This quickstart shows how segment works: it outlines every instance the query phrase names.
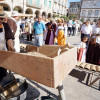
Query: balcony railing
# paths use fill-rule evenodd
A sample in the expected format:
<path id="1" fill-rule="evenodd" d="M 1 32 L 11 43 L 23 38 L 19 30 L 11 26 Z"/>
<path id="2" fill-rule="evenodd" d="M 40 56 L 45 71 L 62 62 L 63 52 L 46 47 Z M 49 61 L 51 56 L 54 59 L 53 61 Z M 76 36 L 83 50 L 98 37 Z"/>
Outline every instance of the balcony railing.
<path id="1" fill-rule="evenodd" d="M 61 14 L 61 10 L 59 10 L 59 14 Z"/>
<path id="2" fill-rule="evenodd" d="M 29 0 L 27 0 L 26 5 L 30 7 L 37 8 L 39 9 L 42 8 L 42 4 L 36 2 L 36 0 L 34 3 L 34 0 L 32 0 L 32 3 L 29 2 Z"/>
<path id="3" fill-rule="evenodd" d="M 53 9 L 53 12 L 57 12 L 57 10 L 55 9 Z"/>
<path id="4" fill-rule="evenodd" d="M 59 10 L 57 10 L 58 15 L 59 14 Z"/>
<path id="5" fill-rule="evenodd" d="M 60 1 L 60 5 L 62 5 L 62 3 L 64 2 Z"/>
<path id="6" fill-rule="evenodd" d="M 63 2 L 62 5 L 65 6 L 65 2 Z"/>
<path id="7" fill-rule="evenodd" d="M 54 2 L 58 2 L 58 0 L 54 0 Z"/>

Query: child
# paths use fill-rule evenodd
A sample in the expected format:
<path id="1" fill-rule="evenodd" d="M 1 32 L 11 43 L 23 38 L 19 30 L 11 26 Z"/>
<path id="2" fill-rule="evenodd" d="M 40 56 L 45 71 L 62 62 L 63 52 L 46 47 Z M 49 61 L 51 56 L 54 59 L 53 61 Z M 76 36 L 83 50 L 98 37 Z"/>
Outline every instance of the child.
<path id="1" fill-rule="evenodd" d="M 82 62 L 86 62 L 86 43 L 88 39 L 88 37 L 86 36 L 84 36 L 81 42 L 78 46 L 77 53 L 77 60 Z"/>

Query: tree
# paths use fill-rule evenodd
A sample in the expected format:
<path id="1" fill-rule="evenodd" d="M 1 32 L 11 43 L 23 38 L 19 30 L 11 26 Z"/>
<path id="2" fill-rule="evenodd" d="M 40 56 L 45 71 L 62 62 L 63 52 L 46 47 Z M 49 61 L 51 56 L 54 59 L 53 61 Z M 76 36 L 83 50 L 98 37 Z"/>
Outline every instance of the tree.
<path id="1" fill-rule="evenodd" d="M 94 22 L 97 22 L 97 19 L 94 19 Z"/>
<path id="2" fill-rule="evenodd" d="M 80 21 L 83 22 L 84 22 L 84 18 L 81 18 Z"/>
<path id="3" fill-rule="evenodd" d="M 59 17 L 59 15 L 53 15 L 54 19 L 56 17 Z"/>

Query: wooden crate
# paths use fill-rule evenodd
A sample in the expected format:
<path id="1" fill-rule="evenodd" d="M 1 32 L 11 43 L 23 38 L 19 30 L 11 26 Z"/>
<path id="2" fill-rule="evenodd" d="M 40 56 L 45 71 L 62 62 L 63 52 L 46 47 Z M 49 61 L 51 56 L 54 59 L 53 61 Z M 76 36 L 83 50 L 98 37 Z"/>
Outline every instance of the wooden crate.
<path id="1" fill-rule="evenodd" d="M 53 58 L 52 58 L 45 56 L 52 52 L 53 51 L 54 51 L 59 48 L 61 47 L 55 46 L 41 46 L 39 52 L 45 54 L 47 54 L 44 56 L 23 54 L 11 52 L 5 51 L 0 51 L 0 66 L 4 67 L 5 68 L 21 75 L 25 77 L 40 83 L 50 87 L 55 88 L 60 84 L 71 71 L 75 66 L 77 62 L 77 48 L 75 47 L 61 54 L 60 55 Z M 48 49 L 48 53 L 47 51 Z M 44 53 L 45 52 L 47 53 Z"/>

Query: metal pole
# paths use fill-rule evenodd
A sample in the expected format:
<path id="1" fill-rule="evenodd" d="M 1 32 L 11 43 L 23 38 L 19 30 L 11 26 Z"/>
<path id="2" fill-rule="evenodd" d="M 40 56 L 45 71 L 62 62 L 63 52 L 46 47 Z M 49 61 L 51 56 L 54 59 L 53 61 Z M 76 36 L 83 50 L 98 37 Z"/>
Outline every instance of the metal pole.
<path id="1" fill-rule="evenodd" d="M 65 94 L 62 82 L 58 87 L 59 88 L 57 88 L 59 92 L 59 96 L 60 100 L 66 100 Z"/>

